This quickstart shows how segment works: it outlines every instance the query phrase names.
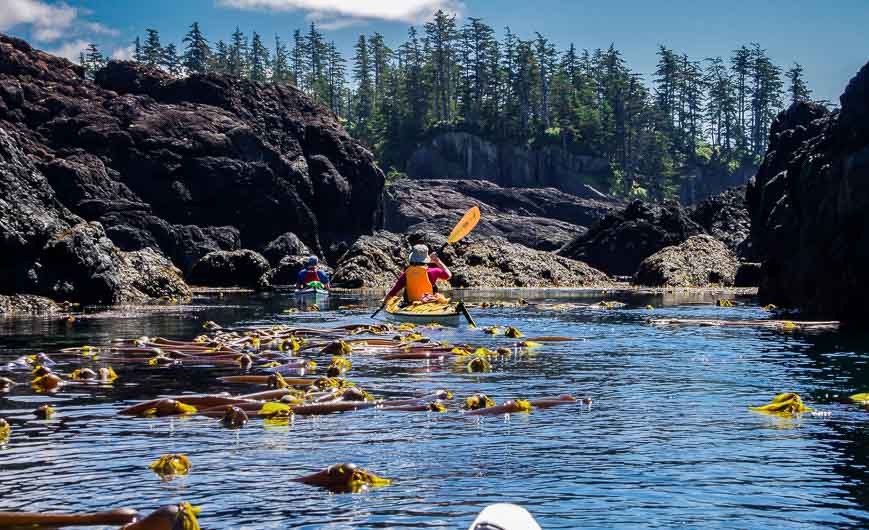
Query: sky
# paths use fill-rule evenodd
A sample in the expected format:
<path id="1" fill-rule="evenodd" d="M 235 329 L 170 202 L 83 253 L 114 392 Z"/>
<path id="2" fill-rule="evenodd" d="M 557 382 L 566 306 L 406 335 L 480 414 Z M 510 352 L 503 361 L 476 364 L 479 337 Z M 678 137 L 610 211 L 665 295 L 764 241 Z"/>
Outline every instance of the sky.
<path id="1" fill-rule="evenodd" d="M 869 58 L 869 0 L 521 0 L 65 0 L 0 0 L 0 32 L 27 38 L 35 47 L 74 59 L 89 42 L 97 43 L 105 54 L 124 59 L 131 54 L 131 41 L 150 27 L 159 30 L 164 45 L 173 41 L 178 47 L 191 22 L 198 21 L 210 42 L 228 38 L 237 25 L 245 32 L 257 31 L 270 43 L 276 34 L 289 41 L 293 30 L 316 22 L 349 58 L 358 35 L 379 32 L 395 47 L 404 40 L 409 26 L 423 24 L 439 8 L 456 14 L 459 18 L 480 17 L 502 35 L 504 26 L 526 39 L 539 32 L 563 49 L 573 42 L 579 49 L 617 46 L 633 71 L 648 75 L 654 71 L 658 46 L 663 44 L 698 61 L 713 56 L 729 57 L 735 47 L 757 41 L 785 71 L 796 61 L 802 64 L 814 98 L 836 102 L 850 79 Z"/>

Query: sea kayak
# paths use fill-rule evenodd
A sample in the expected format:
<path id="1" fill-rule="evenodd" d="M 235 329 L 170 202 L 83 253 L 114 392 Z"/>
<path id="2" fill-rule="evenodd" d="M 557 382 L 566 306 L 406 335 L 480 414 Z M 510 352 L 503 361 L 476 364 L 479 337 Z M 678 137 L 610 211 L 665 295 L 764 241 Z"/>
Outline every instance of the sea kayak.
<path id="1" fill-rule="evenodd" d="M 465 318 L 469 323 L 473 323 L 462 302 L 441 304 L 435 303 L 417 303 L 401 307 L 397 302 L 392 300 L 385 306 L 385 312 L 388 319 L 399 322 L 405 322 L 419 324 L 435 323 L 447 326 L 458 326 Z"/>
<path id="2" fill-rule="evenodd" d="M 329 291 L 324 289 L 314 288 L 305 288 L 303 289 L 299 289 L 295 291 L 295 296 L 299 298 L 316 298 L 321 299 L 329 296 Z"/>

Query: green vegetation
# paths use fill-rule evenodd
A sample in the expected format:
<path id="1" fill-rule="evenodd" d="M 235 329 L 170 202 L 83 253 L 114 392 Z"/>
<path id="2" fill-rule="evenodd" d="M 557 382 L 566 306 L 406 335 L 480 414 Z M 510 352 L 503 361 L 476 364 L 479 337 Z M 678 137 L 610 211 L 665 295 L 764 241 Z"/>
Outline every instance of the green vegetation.
<path id="1" fill-rule="evenodd" d="M 221 40 L 211 47 L 196 22 L 190 26 L 179 58 L 173 45 L 162 47 L 157 30 L 148 29 L 144 44 L 136 37 L 134 59 L 177 75 L 215 72 L 266 82 L 293 84 L 335 112 L 354 136 L 372 148 L 385 170 L 405 171 L 406 161 L 419 144 L 440 131 L 467 131 L 492 141 L 532 146 L 559 145 L 574 153 L 609 159 L 612 170 L 604 186 L 620 195 L 661 198 L 675 194 L 682 178 L 700 168 L 727 173 L 757 162 L 765 153 L 769 128 L 787 94 L 793 102 L 811 96 L 798 63 L 784 75 L 757 43 L 737 48 L 730 58 L 714 57 L 699 61 L 660 45 L 656 70 L 648 80 L 628 67 L 618 49 L 577 50 L 573 45 L 560 52 L 541 33 L 526 41 L 507 28 L 499 41 L 493 28 L 473 17 L 460 26 L 455 17 L 440 11 L 420 30 L 411 26 L 406 41 L 391 49 L 379 33 L 359 36 L 350 64 L 312 23 L 306 31 L 294 30 L 290 49 L 276 35 L 273 52 L 267 48 L 259 34 L 253 32 L 250 39 L 238 27 L 227 43 Z M 89 70 L 100 65 L 89 55 L 82 60 Z"/>

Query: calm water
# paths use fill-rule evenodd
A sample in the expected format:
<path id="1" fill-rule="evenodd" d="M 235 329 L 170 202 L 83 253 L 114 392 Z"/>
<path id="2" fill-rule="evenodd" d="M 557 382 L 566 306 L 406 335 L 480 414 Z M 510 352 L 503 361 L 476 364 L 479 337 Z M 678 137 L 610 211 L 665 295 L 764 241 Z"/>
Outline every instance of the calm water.
<path id="1" fill-rule="evenodd" d="M 575 342 L 549 344 L 532 357 L 502 364 L 489 374 L 465 374 L 451 362 L 383 361 L 357 355 L 348 377 L 375 395 L 397 397 L 445 387 L 460 397 L 482 391 L 499 401 L 516 397 L 536 398 L 566 393 L 594 398 L 593 408 L 571 405 L 509 417 L 463 418 L 460 414 L 392 413 L 375 410 L 297 419 L 288 426 L 267 426 L 255 418 L 242 431 L 225 431 L 212 418 L 141 419 L 116 416 L 118 410 L 138 400 L 185 391 L 255 391 L 252 387 L 217 383 L 216 376 L 239 372 L 230 368 L 153 368 L 115 364 L 121 378 L 111 387 L 73 387 L 46 398 L 21 385 L 0 398 L 0 415 L 13 423 L 13 439 L 0 449 L 0 509 L 93 511 L 125 506 L 147 513 L 164 504 L 186 501 L 202 506 L 201 525 L 208 529 L 315 528 L 466 528 L 483 505 L 505 501 L 527 506 L 544 528 L 864 528 L 869 526 L 867 411 L 833 397 L 869 389 L 865 341 L 834 334 L 789 334 L 749 328 L 656 328 L 645 323 L 652 302 L 655 317 L 752 319 L 769 317 L 757 307 L 718 308 L 698 301 L 635 295 L 616 296 L 630 304 L 625 310 L 542 311 L 534 308 L 476 310 L 480 325 L 516 325 L 527 335 L 561 335 L 581 338 Z M 303 322 L 322 326 L 367 320 L 366 309 L 283 316 L 292 299 L 277 295 L 197 298 L 192 306 L 136 315 L 115 312 L 83 319 L 72 327 L 59 320 L 0 320 L 0 360 L 5 362 L 19 355 L 146 335 L 190 340 L 208 319 L 227 325 Z M 349 460 L 394 480 L 394 485 L 361 495 L 335 495 L 286 479 Z M 809 405 L 833 415 L 786 420 L 747 411 L 784 391 L 798 391 Z M 166 483 L 148 470 L 147 464 L 166 451 L 188 453 L 194 466 L 191 475 Z M 438 340 L 493 345 L 510 341 L 465 328 L 431 333 Z M 593 302 L 614 296 L 601 293 L 560 293 L 558 301 Z M 47 400 L 59 411 L 55 420 L 36 421 L 30 411 Z"/>

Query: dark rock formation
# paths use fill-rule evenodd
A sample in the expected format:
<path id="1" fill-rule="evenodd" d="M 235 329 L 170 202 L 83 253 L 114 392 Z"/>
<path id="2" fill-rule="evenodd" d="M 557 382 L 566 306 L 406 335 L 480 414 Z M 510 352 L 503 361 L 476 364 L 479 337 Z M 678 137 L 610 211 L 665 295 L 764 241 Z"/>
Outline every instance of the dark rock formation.
<path id="1" fill-rule="evenodd" d="M 383 226 L 385 230 L 400 233 L 412 231 L 438 232 L 448 234 L 467 209 L 475 205 L 479 206 L 482 214 L 480 224 L 474 229 L 477 236 L 501 236 L 512 242 L 541 250 L 557 250 L 573 238 L 585 232 L 586 228 L 620 206 L 617 202 L 581 198 L 550 188 L 503 188 L 490 182 L 478 180 L 401 180 L 384 188 Z"/>
<path id="2" fill-rule="evenodd" d="M 584 183 L 609 176 L 610 166 L 606 159 L 573 154 L 559 145 L 547 145 L 536 150 L 509 144 L 495 144 L 472 134 L 464 132 L 445 132 L 434 137 L 411 155 L 407 165 L 407 174 L 412 177 L 425 179 L 438 178 L 459 178 L 488 180 L 505 187 L 551 187 L 587 198 L 606 199 L 606 196 Z"/>
<path id="3" fill-rule="evenodd" d="M 273 267 L 278 267 L 284 257 L 291 256 L 311 256 L 311 250 L 291 231 L 280 236 L 271 242 L 263 249 L 262 254 Z"/>
<path id="4" fill-rule="evenodd" d="M 23 256 L 40 249 L 55 233 L 84 220 L 101 222 L 108 237 L 124 252 L 157 247 L 187 273 L 196 261 L 210 252 L 264 247 L 283 234 L 291 231 L 316 252 L 371 231 L 380 204 L 383 176 L 370 153 L 349 137 L 334 115 L 293 87 L 258 83 L 213 75 L 175 79 L 158 70 L 130 63 L 112 62 L 96 74 L 96 83 L 85 80 L 80 66 L 31 48 L 25 41 L 0 35 L 0 126 L 18 147 L 14 156 L 27 158 L 36 170 L 13 169 L 22 165 L 11 162 L 3 171 L 15 177 L 9 191 L 19 196 L 7 217 L 10 228 L 3 236 L 10 250 L 1 259 L 0 268 L 17 268 Z"/>
<path id="5" fill-rule="evenodd" d="M 470 237 L 446 248 L 441 257 L 454 274 L 451 283 L 454 287 L 558 287 L 607 286 L 611 283 L 606 275 L 580 262 L 515 244 L 499 237 Z M 446 235 L 442 233 L 414 233 L 404 236 L 382 231 L 370 236 L 363 236 L 352 246 L 341 260 L 335 272 L 333 283 L 348 287 L 387 288 L 391 286 L 406 266 L 407 255 L 412 244 L 425 243 L 435 249 L 445 241 Z"/>
<path id="6" fill-rule="evenodd" d="M 597 224 L 591 227 L 587 233 L 576 238 L 559 251 L 560 255 L 585 262 L 612 275 L 633 276 L 642 260 L 665 247 L 677 245 L 690 237 L 704 232 L 703 228 L 691 219 L 689 212 L 676 203 L 650 204 L 638 200 L 631 203 L 623 210 L 608 215 Z"/>
<path id="7" fill-rule="evenodd" d="M 244 249 L 236 251 L 220 251 L 212 252 L 204 256 L 194 265 L 190 275 L 190 280 L 194 285 L 216 287 L 238 286 L 255 287 L 258 281 L 269 269 L 268 261 L 261 255 L 251 250 Z"/>
<path id="8" fill-rule="evenodd" d="M 839 318 L 847 322 L 864 322 L 869 313 L 866 298 L 869 285 L 869 192 L 869 63 L 851 81 L 841 99 L 841 111 L 831 113 L 818 104 L 797 103 L 779 115 L 772 125 L 768 150 L 760 170 L 749 187 L 747 197 L 751 214 L 753 242 L 764 263 L 759 295 L 764 303 L 770 302 L 782 307 L 793 307 L 823 318 Z"/>
<path id="9" fill-rule="evenodd" d="M 30 316 L 51 314 L 55 314 L 61 312 L 61 307 L 52 300 L 44 297 L 33 295 L 14 295 L 10 296 L 0 295 L 0 317 L 19 316 Z"/>
<path id="10" fill-rule="evenodd" d="M 305 266 L 309 255 L 305 254 L 285 256 L 276 266 L 264 274 L 259 280 L 257 284 L 257 290 L 268 290 L 275 287 L 290 286 L 295 286 L 298 274 Z M 331 279 L 332 273 L 332 269 L 321 263 L 319 269 L 325 272 Z"/>
<path id="11" fill-rule="evenodd" d="M 762 264 L 754 262 L 743 262 L 739 264 L 734 282 L 734 286 L 739 287 L 758 287 L 761 283 L 763 275 L 762 274 Z"/>
<path id="12" fill-rule="evenodd" d="M 692 219 L 698 224 L 709 234 L 723 242 L 741 258 L 749 259 L 753 258 L 749 235 L 751 222 L 745 199 L 745 187 L 731 188 L 718 195 L 707 199 L 699 204 L 691 214 Z"/>
<path id="13" fill-rule="evenodd" d="M 146 248 L 142 250 L 122 253 L 121 274 L 122 283 L 130 289 L 139 292 L 142 296 L 134 294 L 131 298 L 144 300 L 160 298 L 175 298 L 182 301 L 188 300 L 191 296 L 191 292 L 184 280 L 181 271 L 168 259 L 152 248 Z"/>
<path id="14" fill-rule="evenodd" d="M 691 237 L 679 245 L 664 248 L 642 261 L 635 275 L 635 283 L 645 286 L 692 287 L 704 287 L 712 285 L 730 286 L 734 284 L 738 263 L 736 256 L 724 243 L 713 237 L 705 234 Z"/>

